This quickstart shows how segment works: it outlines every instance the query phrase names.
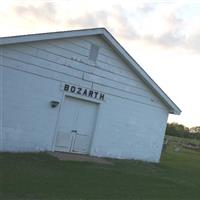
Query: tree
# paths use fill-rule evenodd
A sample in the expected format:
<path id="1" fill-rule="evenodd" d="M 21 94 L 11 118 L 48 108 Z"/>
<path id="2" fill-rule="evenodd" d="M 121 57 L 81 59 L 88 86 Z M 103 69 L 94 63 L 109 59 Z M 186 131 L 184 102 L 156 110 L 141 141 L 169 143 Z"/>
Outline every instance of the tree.
<path id="1" fill-rule="evenodd" d="M 166 134 L 169 135 L 180 137 L 187 137 L 189 134 L 189 128 L 181 124 L 175 123 L 168 123 L 167 126 L 166 130 Z"/>
<path id="2" fill-rule="evenodd" d="M 200 134 L 200 126 L 197 126 L 190 128 L 190 133 L 196 133 Z"/>

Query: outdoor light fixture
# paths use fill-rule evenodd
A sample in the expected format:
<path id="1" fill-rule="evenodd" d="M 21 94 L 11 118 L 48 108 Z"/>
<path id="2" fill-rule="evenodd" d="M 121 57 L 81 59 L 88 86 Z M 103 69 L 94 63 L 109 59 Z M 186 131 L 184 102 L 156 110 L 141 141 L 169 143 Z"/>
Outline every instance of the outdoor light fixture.
<path id="1" fill-rule="evenodd" d="M 59 104 L 59 102 L 57 101 L 51 101 L 50 104 L 52 108 L 54 108 L 58 106 Z"/>

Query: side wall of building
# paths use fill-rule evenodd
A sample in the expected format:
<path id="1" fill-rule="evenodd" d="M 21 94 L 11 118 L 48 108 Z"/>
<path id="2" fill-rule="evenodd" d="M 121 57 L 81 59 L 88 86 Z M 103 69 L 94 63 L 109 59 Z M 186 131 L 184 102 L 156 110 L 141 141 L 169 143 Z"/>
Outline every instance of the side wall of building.
<path id="1" fill-rule="evenodd" d="M 3 51 L 2 47 L 1 49 L 0 47 L 0 151 L 4 150 L 2 149 L 3 147 L 3 69 L 4 69 L 2 65 L 3 59 L 1 55 L 2 55 Z"/>
<path id="2" fill-rule="evenodd" d="M 99 91 L 105 93 L 105 100 L 100 106 L 97 123 L 93 139 L 91 154 L 99 156 L 134 158 L 146 160 L 158 161 L 161 149 L 167 119 L 168 111 L 164 105 L 142 81 L 137 76 L 122 59 L 118 57 L 114 51 L 99 37 L 84 37 L 82 38 L 76 38 L 28 43 L 4 46 L 1 57 L 4 74 L 2 79 L 3 85 L 3 134 L 3 145 L 2 149 L 5 151 L 34 151 L 51 150 L 60 108 L 50 108 L 50 101 L 55 100 L 61 102 L 63 94 L 63 84 L 68 83 Z M 95 62 L 89 59 L 91 44 L 96 44 L 99 48 L 99 54 Z"/>
<path id="3" fill-rule="evenodd" d="M 99 113 L 97 126 L 93 141 L 93 145 L 91 150 L 91 154 L 97 156 L 107 157 L 142 159 L 142 160 L 158 162 L 160 158 L 164 136 L 168 115 L 168 113 L 162 110 L 142 104 L 137 104 L 136 102 L 132 102 L 128 100 L 116 98 L 108 95 L 106 104 L 101 104 Z"/>

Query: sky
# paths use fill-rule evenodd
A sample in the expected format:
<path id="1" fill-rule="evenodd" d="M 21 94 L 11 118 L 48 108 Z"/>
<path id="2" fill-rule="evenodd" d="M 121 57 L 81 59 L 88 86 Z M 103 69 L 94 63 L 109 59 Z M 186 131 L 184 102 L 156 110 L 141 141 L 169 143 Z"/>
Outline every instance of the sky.
<path id="1" fill-rule="evenodd" d="M 100 27 L 105 27 L 129 53 L 151 77 L 179 107 L 182 111 L 181 115 L 170 115 L 167 122 L 177 122 L 189 127 L 196 126 L 200 126 L 200 110 L 199 106 L 200 100 L 200 94 L 199 90 L 200 82 L 200 1 L 188 0 L 153 0 L 144 1 L 142 0 L 101 0 L 97 1 L 93 0 L 30 0 L 0 0 L 0 37 L 25 34 L 60 31 Z"/>

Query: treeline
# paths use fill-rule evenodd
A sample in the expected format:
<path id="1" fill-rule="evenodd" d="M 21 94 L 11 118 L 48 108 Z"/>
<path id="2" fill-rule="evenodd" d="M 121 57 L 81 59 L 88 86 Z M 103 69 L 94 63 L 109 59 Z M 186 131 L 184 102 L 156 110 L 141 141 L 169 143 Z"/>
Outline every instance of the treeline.
<path id="1" fill-rule="evenodd" d="M 191 128 L 189 128 L 181 124 L 175 123 L 168 123 L 167 126 L 166 131 L 166 135 L 168 135 L 180 137 L 187 138 L 200 139 L 200 126 L 196 126 Z"/>

